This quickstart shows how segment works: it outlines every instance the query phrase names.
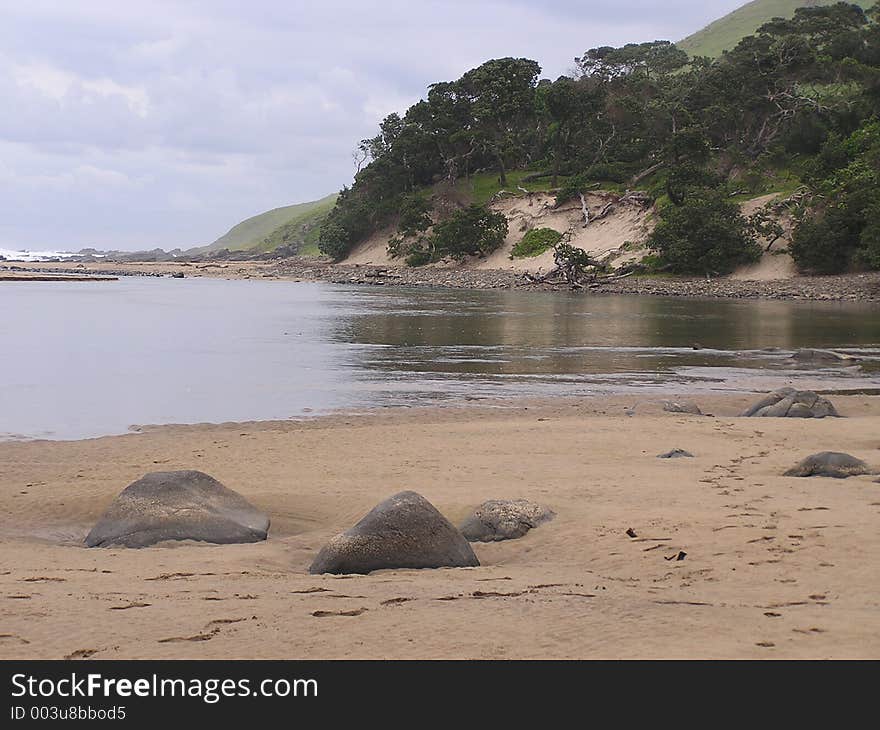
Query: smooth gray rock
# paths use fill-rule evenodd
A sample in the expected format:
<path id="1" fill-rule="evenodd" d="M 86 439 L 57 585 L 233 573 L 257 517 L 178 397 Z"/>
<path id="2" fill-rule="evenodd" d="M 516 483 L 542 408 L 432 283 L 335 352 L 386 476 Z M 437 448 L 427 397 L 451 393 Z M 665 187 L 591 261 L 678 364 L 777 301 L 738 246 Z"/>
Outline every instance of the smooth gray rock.
<path id="1" fill-rule="evenodd" d="M 490 500 L 481 504 L 462 523 L 460 530 L 466 539 L 472 542 L 489 542 L 520 538 L 533 528 L 554 518 L 556 513 L 542 505 L 523 499 L 514 500 Z"/>
<path id="2" fill-rule="evenodd" d="M 799 391 L 792 388 L 783 388 L 767 395 L 741 414 L 744 417 L 787 417 L 810 418 L 839 417 L 839 414 L 831 402 L 812 391 Z"/>
<path id="3" fill-rule="evenodd" d="M 683 413 L 697 415 L 703 415 L 701 409 L 695 403 L 688 401 L 675 402 L 671 401 L 664 401 L 663 410 L 667 412 L 678 413 Z"/>
<path id="4" fill-rule="evenodd" d="M 741 414 L 742 417 L 751 417 L 769 407 L 777 403 L 788 395 L 797 392 L 792 388 L 783 388 L 770 393 L 762 398 Z"/>
<path id="5" fill-rule="evenodd" d="M 426 499 L 413 491 L 406 491 L 395 495 L 379 504 L 349 530 L 333 538 L 319 552 L 309 569 L 309 573 L 364 574 L 381 569 L 404 568 L 477 567 L 479 562 L 465 537 Z"/>
<path id="6" fill-rule="evenodd" d="M 850 455 L 839 452 L 820 452 L 804 459 L 795 466 L 785 472 L 783 476 L 800 477 L 820 476 L 836 478 L 846 478 L 852 476 L 876 473 L 863 461 Z"/>
<path id="7" fill-rule="evenodd" d="M 684 450 L 677 448 L 672 450 L 658 455 L 657 458 L 663 459 L 680 458 L 694 458 L 694 455 Z"/>
<path id="8" fill-rule="evenodd" d="M 850 355 L 825 349 L 819 349 L 803 348 L 795 352 L 790 358 L 798 362 L 813 364 L 836 364 L 841 363 L 850 364 L 858 361 L 858 359 Z"/>
<path id="9" fill-rule="evenodd" d="M 113 502 L 86 538 L 85 543 L 88 547 L 102 547 L 115 546 L 142 548 L 165 540 L 194 540 L 215 543 L 247 543 L 265 540 L 270 522 L 268 516 L 257 509 L 241 496 L 208 475 L 197 470 L 149 473 L 125 488 Z"/>

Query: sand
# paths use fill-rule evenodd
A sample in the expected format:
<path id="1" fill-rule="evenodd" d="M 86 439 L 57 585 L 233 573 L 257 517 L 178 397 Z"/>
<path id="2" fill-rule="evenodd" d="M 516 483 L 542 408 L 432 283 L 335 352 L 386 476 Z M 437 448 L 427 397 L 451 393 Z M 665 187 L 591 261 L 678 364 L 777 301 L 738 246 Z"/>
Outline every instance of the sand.
<path id="1" fill-rule="evenodd" d="M 493 407 L 406 409 L 295 422 L 158 427 L 142 433 L 73 442 L 0 443 L 0 658 L 61 658 L 872 658 L 880 658 L 880 485 L 867 476 L 844 480 L 784 478 L 779 475 L 803 456 L 821 450 L 846 451 L 880 468 L 880 397 L 832 396 L 845 420 L 744 419 L 732 417 L 754 397 L 728 396 L 698 400 L 711 417 L 662 413 L 655 397 L 572 400 Z M 417 489 L 456 523 L 485 499 L 524 497 L 551 507 L 559 516 L 516 541 L 475 545 L 481 568 L 383 571 L 366 576 L 311 576 L 307 567 L 328 537 L 349 527 L 377 502 L 401 489 Z M 81 539 L 119 491 L 147 471 L 198 468 L 237 490 L 273 517 L 269 538 L 265 543 L 223 546 L 179 542 L 140 550 L 83 548 Z M 678 446 L 696 457 L 661 461 L 655 455 Z"/>
<path id="2" fill-rule="evenodd" d="M 493 211 L 503 213 L 508 219 L 509 231 L 502 246 L 484 258 L 451 265 L 460 268 L 538 273 L 547 271 L 555 267 L 552 249 L 533 257 L 511 259 L 511 251 L 529 229 L 546 227 L 569 235 L 571 244 L 598 258 L 607 259 L 616 266 L 638 260 L 645 254 L 644 244 L 652 226 L 650 209 L 635 205 L 619 205 L 609 214 L 585 227 L 579 199 L 555 208 L 555 196 L 545 193 L 533 193 L 528 195 L 504 197 L 489 204 Z M 400 268 L 406 265 L 403 258 L 390 258 L 386 247 L 397 231 L 393 226 L 378 231 L 356 246 L 344 261 L 350 265 L 374 265 Z M 609 201 L 607 196 L 587 192 L 586 201 L 589 209 L 595 217 Z M 442 262 L 428 266 L 447 268 L 451 262 Z"/>

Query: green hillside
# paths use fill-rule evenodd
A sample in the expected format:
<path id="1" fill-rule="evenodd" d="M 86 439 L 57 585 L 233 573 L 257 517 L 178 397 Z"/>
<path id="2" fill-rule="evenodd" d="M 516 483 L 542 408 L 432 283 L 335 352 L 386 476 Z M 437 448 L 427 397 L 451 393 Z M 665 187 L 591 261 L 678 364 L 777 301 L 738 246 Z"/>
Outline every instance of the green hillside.
<path id="1" fill-rule="evenodd" d="M 302 243 L 307 250 L 310 241 L 314 243 L 320 228 L 320 220 L 333 206 L 337 197 L 335 193 L 319 200 L 277 208 L 249 218 L 239 223 L 203 250 L 208 251 L 216 251 L 221 249 L 238 250 L 256 249 L 262 251 L 270 251 L 278 246 L 290 243 Z"/>
<path id="2" fill-rule="evenodd" d="M 753 0 L 676 44 L 691 56 L 708 56 L 714 58 L 731 49 L 743 38 L 753 33 L 763 24 L 775 17 L 791 18 L 798 7 L 831 5 L 839 0 Z M 851 0 L 866 10 L 874 4 L 876 0 Z"/>

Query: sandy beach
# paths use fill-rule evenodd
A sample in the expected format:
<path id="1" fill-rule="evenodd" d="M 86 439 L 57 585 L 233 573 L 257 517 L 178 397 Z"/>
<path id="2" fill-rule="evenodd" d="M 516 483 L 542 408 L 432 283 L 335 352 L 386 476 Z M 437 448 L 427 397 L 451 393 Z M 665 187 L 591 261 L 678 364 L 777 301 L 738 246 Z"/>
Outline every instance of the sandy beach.
<path id="1" fill-rule="evenodd" d="M 857 395 L 831 397 L 845 418 L 814 420 L 735 417 L 755 396 L 739 395 L 697 399 L 707 416 L 663 413 L 656 397 L 570 400 L 472 408 L 395 409 L 367 415 L 323 417 L 310 421 L 155 427 L 136 434 L 70 442 L 0 442 L 0 658 L 880 658 L 880 487 L 870 475 L 843 480 L 781 477 L 783 471 L 808 454 L 825 450 L 846 451 L 880 469 L 880 397 Z M 348 528 L 380 500 L 407 488 L 421 493 L 455 523 L 485 499 L 525 497 L 552 507 L 558 517 L 515 541 L 474 545 L 481 568 L 381 571 L 365 576 L 312 576 L 307 567 L 329 537 Z M 174 543 L 143 549 L 85 549 L 81 540 L 116 494 L 147 471 L 199 468 L 219 479 L 271 515 L 268 541 L 245 545 Z M 678 446 L 696 457 L 664 460 L 655 455 Z"/>

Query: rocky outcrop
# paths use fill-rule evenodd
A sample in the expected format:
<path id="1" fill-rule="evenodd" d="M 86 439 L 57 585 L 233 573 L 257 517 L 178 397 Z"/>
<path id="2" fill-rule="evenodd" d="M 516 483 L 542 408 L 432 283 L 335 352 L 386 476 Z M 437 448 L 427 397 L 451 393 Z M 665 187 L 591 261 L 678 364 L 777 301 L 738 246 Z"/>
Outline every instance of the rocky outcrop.
<path id="1" fill-rule="evenodd" d="M 472 542 L 489 542 L 520 538 L 533 528 L 554 518 L 556 513 L 546 507 L 524 499 L 514 500 L 489 500 L 480 505 L 463 522 L 460 529 L 466 539 Z"/>
<path id="2" fill-rule="evenodd" d="M 753 405 L 741 415 L 745 417 L 787 417 L 810 418 L 839 417 L 839 414 L 831 402 L 812 391 L 799 391 L 792 388 L 784 388 L 771 393 Z"/>
<path id="3" fill-rule="evenodd" d="M 319 553 L 310 567 L 310 573 L 365 574 L 376 570 L 398 568 L 474 567 L 480 564 L 467 540 L 430 502 L 416 492 L 406 491 L 395 495 L 379 504 L 349 530 L 331 539 Z"/>
<path id="4" fill-rule="evenodd" d="M 268 517 L 237 493 L 227 488 L 215 479 L 199 471 L 151 472 L 125 488 L 113 502 L 86 538 L 85 542 L 88 547 L 118 546 L 140 548 L 168 540 L 193 540 L 214 543 L 247 543 L 265 540 L 270 522 Z"/>

